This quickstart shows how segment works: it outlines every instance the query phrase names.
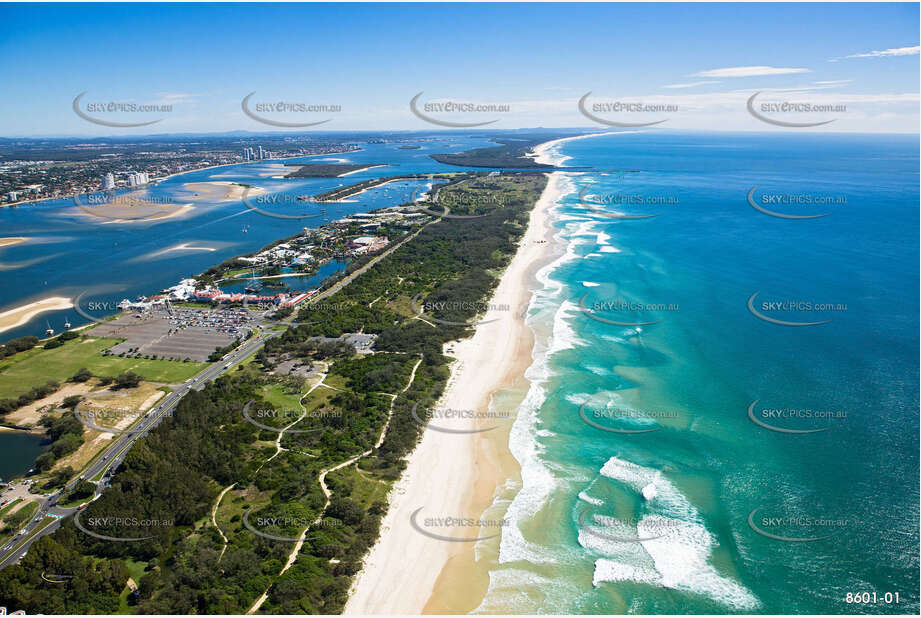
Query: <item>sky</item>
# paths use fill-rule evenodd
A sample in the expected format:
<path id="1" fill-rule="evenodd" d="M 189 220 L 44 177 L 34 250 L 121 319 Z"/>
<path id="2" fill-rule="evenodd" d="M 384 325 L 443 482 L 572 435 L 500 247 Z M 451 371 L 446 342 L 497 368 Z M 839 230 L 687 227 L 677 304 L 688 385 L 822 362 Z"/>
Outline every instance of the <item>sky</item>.
<path id="1" fill-rule="evenodd" d="M 607 127 L 663 121 L 657 127 L 693 130 L 748 131 L 795 130 L 754 117 L 746 104 L 756 92 L 753 109 L 768 119 L 811 124 L 833 120 L 810 131 L 919 133 L 919 3 L 701 4 L 112 4 L 0 4 L 0 71 L 6 96 L 0 97 L 0 137 L 64 135 L 108 136 L 160 133 L 293 130 L 260 121 L 243 112 L 242 100 L 252 92 L 246 108 L 257 118 L 296 123 L 327 122 L 297 131 L 432 130 L 441 122 L 467 123 L 492 122 L 488 128 Z M 297 105 L 328 105 L 339 109 L 276 112 L 266 104 L 278 102 Z M 130 124 L 160 120 L 145 127 L 114 127 L 83 118 L 73 111 L 75 97 L 86 92 L 76 106 L 92 119 Z M 172 106 L 152 112 L 111 111 L 107 103 Z M 438 102 L 496 106 L 485 110 L 438 111 Z M 797 112 L 770 106 L 794 102 Z M 831 107 L 806 112 L 802 104 Z M 86 104 L 104 104 L 93 112 Z"/>

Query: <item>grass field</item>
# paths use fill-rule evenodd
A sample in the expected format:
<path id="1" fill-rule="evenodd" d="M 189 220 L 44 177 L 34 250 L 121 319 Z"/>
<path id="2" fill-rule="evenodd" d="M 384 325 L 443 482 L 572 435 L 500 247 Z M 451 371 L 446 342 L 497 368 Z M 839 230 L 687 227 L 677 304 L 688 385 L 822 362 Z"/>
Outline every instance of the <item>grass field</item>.
<path id="1" fill-rule="evenodd" d="M 13 513 L 6 515 L 6 521 L 3 522 L 3 536 L 0 540 L 0 545 L 5 544 L 26 522 L 30 521 L 38 509 L 40 504 L 36 501 L 32 501 L 27 503 Z"/>
<path id="2" fill-rule="evenodd" d="M 328 475 L 329 480 L 340 483 L 345 483 L 353 487 L 349 498 L 356 501 L 362 508 L 366 509 L 376 502 L 386 502 L 386 498 L 391 486 L 387 481 L 375 478 L 372 473 L 360 469 L 354 465 L 340 469 Z"/>
<path id="3" fill-rule="evenodd" d="M 124 558 L 126 565 L 132 579 L 133 579 L 136 585 L 144 575 L 148 562 L 139 562 L 129 558 Z M 134 609 L 129 603 L 129 598 L 132 591 L 127 584 L 119 596 L 120 605 L 117 614 L 132 614 Z"/>
<path id="4" fill-rule="evenodd" d="M 48 350 L 37 348 L 11 356 L 0 363 L 0 398 L 14 398 L 36 386 L 42 385 L 51 380 L 62 382 L 74 375 L 80 368 L 85 367 L 96 376 L 115 376 L 122 372 L 133 371 L 148 381 L 166 383 L 181 383 L 202 370 L 208 364 L 200 363 L 102 356 L 102 351 L 118 343 L 117 339 L 89 338 L 69 341 L 62 346 Z"/>
<path id="5" fill-rule="evenodd" d="M 262 397 L 276 409 L 281 410 L 300 410 L 299 401 L 304 392 L 294 392 L 285 387 L 283 384 L 275 383 L 264 386 L 262 392 Z"/>

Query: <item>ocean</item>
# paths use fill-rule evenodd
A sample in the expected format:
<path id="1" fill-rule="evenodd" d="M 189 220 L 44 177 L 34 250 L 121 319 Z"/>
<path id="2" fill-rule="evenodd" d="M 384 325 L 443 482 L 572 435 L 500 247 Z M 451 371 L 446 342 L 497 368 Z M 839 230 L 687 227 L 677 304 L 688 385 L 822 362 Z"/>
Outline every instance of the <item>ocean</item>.
<path id="1" fill-rule="evenodd" d="M 558 163 L 627 172 L 566 174 L 566 190 L 554 210 L 558 257 L 540 271 L 527 319 L 536 336 L 528 391 L 511 432 L 510 448 L 521 466 L 521 479 L 500 492 L 493 510 L 509 519 L 496 552 L 477 552 L 491 562 L 489 590 L 476 613 L 917 613 L 919 588 L 918 261 L 918 136 L 815 134 L 694 134 L 649 130 L 566 141 L 549 150 Z"/>

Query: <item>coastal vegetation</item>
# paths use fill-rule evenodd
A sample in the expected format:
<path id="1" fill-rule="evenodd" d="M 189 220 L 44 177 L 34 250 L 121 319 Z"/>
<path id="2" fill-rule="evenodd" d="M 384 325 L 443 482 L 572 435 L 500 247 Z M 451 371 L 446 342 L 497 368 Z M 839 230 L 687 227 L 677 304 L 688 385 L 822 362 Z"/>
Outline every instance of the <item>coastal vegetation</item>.
<path id="1" fill-rule="evenodd" d="M 324 163 L 322 164 L 291 164 L 290 167 L 296 166 L 298 168 L 285 175 L 285 178 L 325 178 L 338 177 L 350 173 L 361 170 L 384 165 L 377 163 L 351 164 L 344 164 Z"/>
<path id="2" fill-rule="evenodd" d="M 9 341 L 4 344 L 0 344 L 0 358 L 4 358 L 32 348 L 38 344 L 40 340 L 34 336 L 27 336 L 14 339 Z"/>
<path id="3" fill-rule="evenodd" d="M 377 539 L 389 491 L 424 429 L 410 414 L 413 403 L 434 404 L 447 383 L 450 359 L 442 354 L 444 343 L 471 334 L 473 321 L 491 294 L 526 228 L 528 214 L 547 180 L 540 174 L 510 174 L 469 179 L 441 189 L 450 194 L 451 214 L 473 216 L 468 219 L 438 219 L 333 294 L 300 311 L 300 324 L 271 339 L 253 360 L 182 398 L 172 414 L 129 450 L 104 493 L 81 513 L 82 522 L 103 521 L 93 532 L 137 541 L 113 542 L 86 535 L 69 519 L 55 532 L 37 540 L 19 564 L 0 571 L 0 604 L 40 613 L 240 614 L 252 610 L 271 614 L 340 613 L 365 553 Z M 335 337 L 356 332 L 377 335 L 374 353 L 357 355 L 350 346 L 316 341 L 317 336 Z M 313 368 L 308 378 L 285 374 L 271 359 L 294 357 Z M 45 571 L 73 577 L 61 585 L 49 586 L 34 575 Z M 140 529 L 106 521 L 111 518 L 165 523 Z M 84 367 L 97 376 L 99 368 L 84 358 L 64 371 L 64 378 Z M 439 309 L 417 315 L 415 298 L 438 302 Z M 75 341 L 43 355 L 88 343 Z M 138 584 L 136 593 L 126 587 L 129 576 Z"/>
<path id="4" fill-rule="evenodd" d="M 441 163 L 460 166 L 475 167 L 552 170 L 554 166 L 535 162 L 532 158 L 527 156 L 537 145 L 565 136 L 557 134 L 543 134 L 541 135 L 530 135 L 519 137 L 499 137 L 491 139 L 500 146 L 474 149 L 458 153 L 431 154 L 431 158 Z"/>

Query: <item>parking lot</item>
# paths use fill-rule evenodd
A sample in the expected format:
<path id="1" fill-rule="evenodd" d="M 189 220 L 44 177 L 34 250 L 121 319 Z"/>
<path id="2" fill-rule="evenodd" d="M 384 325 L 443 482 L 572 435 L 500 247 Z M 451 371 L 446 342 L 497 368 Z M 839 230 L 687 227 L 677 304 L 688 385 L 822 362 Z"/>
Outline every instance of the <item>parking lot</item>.
<path id="1" fill-rule="evenodd" d="M 236 339 L 242 339 L 261 322 L 263 312 L 251 311 L 244 308 L 199 309 L 183 308 L 167 309 L 158 307 L 143 311 L 129 312 L 110 322 L 99 326 L 93 331 L 94 335 L 126 339 L 109 350 L 113 354 L 137 355 L 176 360 L 206 361 L 215 348 L 229 345 Z"/>

